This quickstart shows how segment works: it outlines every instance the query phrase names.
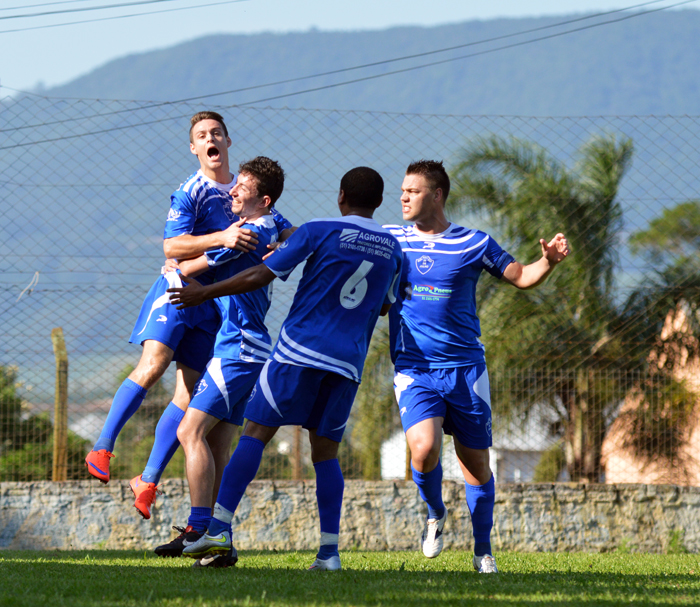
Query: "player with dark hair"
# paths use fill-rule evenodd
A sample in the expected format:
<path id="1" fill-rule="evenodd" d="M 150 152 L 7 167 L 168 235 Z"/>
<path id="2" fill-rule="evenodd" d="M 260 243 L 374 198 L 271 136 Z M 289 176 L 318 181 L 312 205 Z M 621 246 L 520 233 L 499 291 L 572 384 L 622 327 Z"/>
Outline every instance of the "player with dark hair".
<path id="1" fill-rule="evenodd" d="M 186 456 L 186 467 L 190 493 L 191 510 L 187 525 L 176 539 L 155 549 L 159 556 L 180 556 L 184 547 L 200 538 L 209 525 L 214 500 L 217 494 L 223 470 L 228 461 L 235 427 L 242 424 L 246 401 L 273 346 L 265 324 L 265 317 L 270 305 L 267 286 L 246 294 L 221 297 L 214 300 L 221 314 L 222 323 L 217 335 L 213 355 L 195 388 L 195 392 L 177 432 Z M 278 163 L 265 157 L 258 157 L 240 165 L 237 183 L 231 190 L 234 214 L 247 218 L 245 224 L 256 236 L 259 244 L 247 254 L 225 248 L 209 250 L 199 258 L 179 263 L 180 271 L 189 278 L 198 275 L 210 268 L 215 268 L 215 282 L 223 281 L 243 270 L 258 265 L 269 251 L 268 245 L 277 242 L 278 230 L 271 214 L 272 207 L 281 194 L 284 186 L 284 172 Z M 200 566 L 225 567 L 234 565 L 237 558 L 233 547 L 228 554 L 199 562 Z"/>
<path id="2" fill-rule="evenodd" d="M 177 362 L 176 387 L 172 402 L 166 408 L 156 428 L 154 446 L 143 474 L 131 480 L 131 487 L 136 497 L 135 506 L 144 519 L 150 518 L 150 509 L 156 499 L 156 486 L 164 469 L 179 445 L 176 434 L 177 427 L 189 402 L 194 385 L 210 357 L 220 319 L 215 305 L 210 303 L 195 310 L 178 310 L 170 304 L 166 289 L 181 284 L 178 273 L 169 272 L 161 275 L 152 286 L 143 304 L 130 341 L 142 345 L 143 349 L 139 363 L 117 390 L 99 438 L 85 459 L 89 474 L 106 484 L 110 480 L 109 463 L 117 437 L 124 425 L 140 406 L 148 391 L 162 376 L 172 360 Z M 172 194 L 164 234 L 164 252 L 167 258 L 185 259 L 195 257 L 214 247 L 225 247 L 243 252 L 254 249 L 257 243 L 255 235 L 232 211 L 229 192 L 236 182 L 229 169 L 228 149 L 232 143 L 223 119 L 217 112 L 200 112 L 191 117 L 189 135 L 191 153 L 197 156 L 201 168 Z M 277 222 L 280 229 L 290 228 L 291 224 L 278 215 Z M 204 282 L 212 281 L 213 271 L 199 277 Z"/>
<path id="3" fill-rule="evenodd" d="M 298 264 L 305 262 L 304 271 L 291 307 L 271 356 L 265 364 L 246 408 L 247 421 L 243 434 L 225 470 L 211 522 L 207 532 L 199 541 L 183 550 L 183 554 L 196 558 L 225 553 L 231 548 L 231 521 L 246 488 L 256 475 L 266 445 L 282 425 L 301 425 L 309 430 L 312 458 L 316 474 L 316 490 L 321 526 L 321 545 L 311 570 L 339 570 L 341 566 L 338 550 L 338 538 L 344 481 L 337 457 L 338 449 L 359 383 L 372 331 L 380 314 L 386 314 L 396 296 L 401 264 L 399 243 L 371 218 L 382 200 L 383 181 L 377 172 L 367 167 L 357 167 L 342 177 L 338 203 L 342 217 L 335 219 L 318 219 L 306 223 L 263 264 L 247 270 L 226 281 L 203 287 L 172 289 L 174 302 L 189 306 L 214 297 L 248 292 L 268 284 L 277 276 L 284 281 Z"/>
<path id="4" fill-rule="evenodd" d="M 492 444 L 490 390 L 475 300 L 476 285 L 482 270 L 520 289 L 528 289 L 540 284 L 569 252 L 566 238 L 559 233 L 549 242 L 540 239 L 542 259 L 528 265 L 517 262 L 486 233 L 453 224 L 445 218 L 444 209 L 450 186 L 449 178 L 441 162 L 422 160 L 409 165 L 402 186 L 401 204 L 403 219 L 414 223 L 409 226 L 386 226 L 402 245 L 403 265 L 399 300 L 390 313 L 390 340 L 395 369 L 394 387 L 403 427 L 411 453 L 411 468 L 421 497 L 428 505 L 428 515 L 421 538 L 423 554 L 429 558 L 437 557 L 443 546 L 443 530 L 448 514 L 442 499 L 442 470 L 440 459 L 443 431 L 452 435 L 455 449 L 465 481 L 467 503 L 471 516 L 475 543 L 473 562 L 474 568 L 483 573 L 498 572 L 490 543 L 495 496 L 494 481 L 489 462 L 489 448 Z"/>

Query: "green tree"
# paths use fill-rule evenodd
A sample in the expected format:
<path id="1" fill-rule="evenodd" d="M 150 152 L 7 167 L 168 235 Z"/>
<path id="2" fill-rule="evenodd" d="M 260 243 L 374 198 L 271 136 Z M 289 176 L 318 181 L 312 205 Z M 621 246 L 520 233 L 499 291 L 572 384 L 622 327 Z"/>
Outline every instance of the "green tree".
<path id="1" fill-rule="evenodd" d="M 396 413 L 396 405 L 393 389 L 393 365 L 391 361 L 389 349 L 389 331 L 386 319 L 380 319 L 374 332 L 364 367 L 362 381 L 354 405 L 354 422 L 350 439 L 360 463 L 361 477 L 366 480 L 381 480 L 381 445 L 400 425 Z"/>
<path id="2" fill-rule="evenodd" d="M 492 280 L 482 280 L 477 296 L 484 340 L 495 396 L 494 411 L 526 415 L 537 404 L 548 405 L 557 413 L 563 436 L 566 463 L 571 479 L 597 481 L 602 477 L 601 448 L 607 427 L 624 397 L 634 390 L 658 408 L 686 409 L 692 396 L 683 384 L 673 379 L 671 368 L 687 335 L 674 334 L 661 341 L 661 330 L 669 312 L 682 301 L 694 308 L 697 298 L 697 273 L 688 269 L 679 283 L 678 270 L 658 273 L 627 296 L 615 280 L 623 214 L 618 198 L 619 186 L 632 161 L 632 140 L 606 135 L 593 137 L 579 149 L 575 166 L 570 168 L 531 142 L 495 136 L 473 140 L 463 151 L 453 174 L 453 194 L 449 202 L 451 213 L 487 221 L 490 230 L 517 259 L 527 264 L 538 257 L 538 239 L 562 232 L 568 237 L 573 254 L 538 289 L 522 292 Z M 669 355 L 665 366 L 650 364 L 650 352 L 663 350 Z"/>

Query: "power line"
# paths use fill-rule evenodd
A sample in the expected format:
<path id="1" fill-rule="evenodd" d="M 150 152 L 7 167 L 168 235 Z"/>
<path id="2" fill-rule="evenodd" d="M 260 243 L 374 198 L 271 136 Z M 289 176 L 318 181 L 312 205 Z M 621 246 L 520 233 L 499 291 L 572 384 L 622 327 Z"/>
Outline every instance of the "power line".
<path id="1" fill-rule="evenodd" d="M 255 100 L 223 107 L 241 107 L 250 105 L 338 87 L 361 82 L 372 80 L 434 66 L 514 48 L 578 32 L 651 14 L 695 2 L 699 0 L 684 0 L 671 5 L 637 13 L 614 19 L 540 37 L 469 54 L 387 72 L 358 78 L 341 82 Z M 184 115 L 142 122 L 135 124 L 108 128 L 90 132 L 64 136 L 0 147 L 1 150 L 66 140 L 101 134 L 160 123 L 173 120 L 184 119 Z M 164 102 L 156 105 L 168 105 L 176 102 Z"/>
<path id="2" fill-rule="evenodd" d="M 98 22 L 149 15 L 188 10 L 234 3 L 252 1 L 250 0 L 226 0 L 218 2 L 167 9 L 122 15 L 78 21 L 20 28 L 0 31 L 0 34 L 14 33 L 33 30 L 50 28 L 81 24 Z M 173 1 L 171 0 L 152 0 L 155 1 Z"/>
<path id="3" fill-rule="evenodd" d="M 154 4 L 166 2 L 180 1 L 178 0 L 139 0 L 132 2 L 127 2 L 116 4 L 78 8 L 64 9 L 52 11 L 48 11 L 37 13 L 31 13 L 16 15 L 4 16 L 0 16 L 0 20 L 4 20 L 55 15 L 100 10 L 106 10 L 116 8 L 121 8 L 142 5 Z"/>
<path id="4" fill-rule="evenodd" d="M 215 93 L 211 93 L 172 101 L 153 103 L 138 107 L 101 113 L 92 115 L 46 122 L 38 125 L 27 125 L 10 129 L 0 129 L 0 132 L 8 132 L 59 124 L 94 118 L 98 118 L 125 113 L 166 106 L 172 104 L 183 103 L 225 95 L 243 92 L 285 84 L 358 70 L 436 54 L 510 38 L 570 24 L 638 8 L 661 2 L 666 0 L 653 0 L 643 3 L 609 11 L 589 15 L 490 38 L 414 54 L 344 68 L 257 85 Z M 49 99 L 52 97 L 43 97 Z"/>
<path id="5" fill-rule="evenodd" d="M 10 7 L 0 8 L 0 11 L 21 10 L 25 10 L 31 8 L 38 8 L 46 6 L 60 5 L 69 4 L 73 4 L 81 2 L 91 1 L 93 0 L 63 0 L 61 1 L 51 2 L 31 5 L 27 5 L 14 7 Z"/>

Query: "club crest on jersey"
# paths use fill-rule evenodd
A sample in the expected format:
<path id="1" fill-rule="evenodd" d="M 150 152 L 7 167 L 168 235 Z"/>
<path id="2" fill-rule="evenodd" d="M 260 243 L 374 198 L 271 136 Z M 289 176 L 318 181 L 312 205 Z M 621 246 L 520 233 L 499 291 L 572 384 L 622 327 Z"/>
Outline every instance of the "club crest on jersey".
<path id="1" fill-rule="evenodd" d="M 171 208 L 169 211 L 166 222 L 167 221 L 178 221 L 181 215 L 181 212 Z"/>
<path id="2" fill-rule="evenodd" d="M 416 260 L 416 267 L 418 271 L 422 274 L 426 274 L 432 268 L 434 264 L 434 260 L 427 255 L 423 255 Z"/>

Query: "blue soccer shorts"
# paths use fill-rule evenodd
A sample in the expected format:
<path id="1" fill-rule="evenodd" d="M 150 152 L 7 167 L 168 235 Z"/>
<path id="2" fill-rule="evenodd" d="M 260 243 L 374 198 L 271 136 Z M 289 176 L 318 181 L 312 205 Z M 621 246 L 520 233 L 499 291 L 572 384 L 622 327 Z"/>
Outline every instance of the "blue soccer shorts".
<path id="1" fill-rule="evenodd" d="M 159 277 L 152 286 L 145 299 L 129 341 L 140 345 L 147 340 L 155 340 L 175 351 L 172 359 L 202 373 L 211 357 L 215 339 L 220 323 L 220 318 L 217 306 L 213 301 L 208 301 L 199 306 L 179 310 L 169 302 L 168 288 L 183 286 L 179 276 L 176 272 L 168 272 Z"/>
<path id="2" fill-rule="evenodd" d="M 237 425 L 242 425 L 247 402 L 263 367 L 263 363 L 254 363 L 237 360 L 217 358 L 212 358 L 207 365 L 206 369 L 195 386 L 194 392 L 189 407 L 199 410 L 225 422 Z"/>
<path id="3" fill-rule="evenodd" d="M 411 368 L 397 369 L 394 379 L 394 388 L 404 432 L 417 423 L 431 418 L 444 417 L 443 431 L 447 434 L 454 435 L 463 446 L 475 449 L 486 449 L 492 446 L 492 426 L 490 392 L 488 373 L 484 362 L 465 366 L 445 369 L 421 369 Z"/>
<path id="4" fill-rule="evenodd" d="M 288 425 L 299 425 L 307 429 L 315 429 L 318 435 L 337 442 L 341 441 L 350 413 L 359 384 L 350 378 L 325 370 L 282 363 L 269 359 L 265 364 L 247 406 L 245 417 L 249 420 L 268 427 L 276 427 Z"/>

